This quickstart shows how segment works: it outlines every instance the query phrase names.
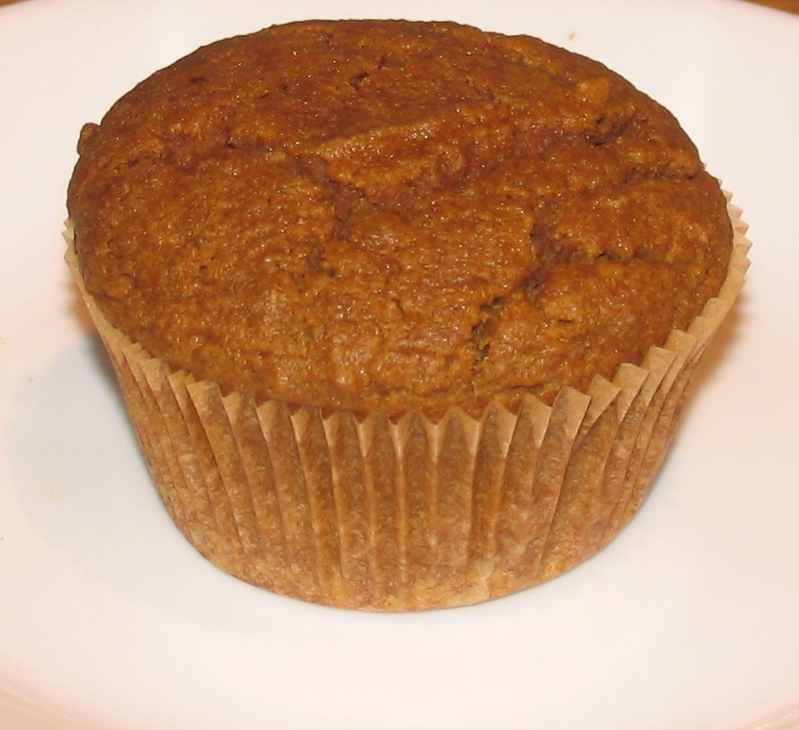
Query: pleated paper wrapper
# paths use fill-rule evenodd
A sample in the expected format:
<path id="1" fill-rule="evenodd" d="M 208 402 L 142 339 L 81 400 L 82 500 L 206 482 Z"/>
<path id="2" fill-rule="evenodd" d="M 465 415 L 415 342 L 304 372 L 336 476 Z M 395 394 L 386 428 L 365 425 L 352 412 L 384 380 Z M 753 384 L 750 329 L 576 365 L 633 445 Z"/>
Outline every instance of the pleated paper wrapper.
<path id="1" fill-rule="evenodd" d="M 418 610 L 471 604 L 506 595 L 552 579 L 594 555 L 617 535 L 642 505 L 671 443 L 687 387 L 704 350 L 732 306 L 743 283 L 749 246 L 738 208 L 728 206 L 734 226 L 734 249 L 726 284 L 685 331 L 673 331 L 664 346 L 651 348 L 641 365 L 623 364 L 611 381 L 597 377 L 585 394 L 565 387 L 550 406 L 529 395 L 513 413 L 497 402 L 488 405 L 478 419 L 454 408 L 436 422 L 415 411 L 393 420 L 381 413 L 322 412 L 314 407 L 292 407 L 281 401 L 256 402 L 246 393 L 223 394 L 217 385 L 171 369 L 110 324 L 83 289 L 71 245 L 67 256 L 88 308 L 113 363 L 139 442 L 162 500 L 177 526 L 202 555 L 226 572 L 276 593 L 331 606 L 384 611 Z"/>

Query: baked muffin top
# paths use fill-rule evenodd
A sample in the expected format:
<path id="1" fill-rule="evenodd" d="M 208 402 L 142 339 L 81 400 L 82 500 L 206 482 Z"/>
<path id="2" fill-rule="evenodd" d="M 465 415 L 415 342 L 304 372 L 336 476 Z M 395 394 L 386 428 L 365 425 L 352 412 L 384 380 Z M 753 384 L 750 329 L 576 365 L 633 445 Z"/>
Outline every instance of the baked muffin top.
<path id="1" fill-rule="evenodd" d="M 601 64 L 530 37 L 499 35 L 452 23 L 368 20 L 303 22 L 277 26 L 203 47 L 145 80 L 117 102 L 99 124 L 85 125 L 67 201 L 84 285 L 110 321 L 155 356 L 229 390 L 327 408 L 440 413 L 453 404 L 475 413 L 495 396 L 511 404 L 523 392 L 549 400 L 563 384 L 585 389 L 596 374 L 611 378 L 621 362 L 638 363 L 651 345 L 661 345 L 672 328 L 685 328 L 725 279 L 733 239 L 724 196 L 701 162 L 695 147 L 668 111 Z"/>

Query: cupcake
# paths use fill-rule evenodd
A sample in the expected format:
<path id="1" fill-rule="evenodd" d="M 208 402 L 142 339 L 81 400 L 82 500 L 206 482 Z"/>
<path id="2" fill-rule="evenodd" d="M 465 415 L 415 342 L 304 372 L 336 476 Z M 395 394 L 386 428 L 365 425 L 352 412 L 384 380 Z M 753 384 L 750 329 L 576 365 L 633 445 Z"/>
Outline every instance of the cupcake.
<path id="1" fill-rule="evenodd" d="M 528 588 L 577 566 L 612 540 L 642 505 L 668 449 L 693 370 L 742 286 L 748 244 L 737 211 L 704 167 L 695 147 L 668 111 L 599 63 L 526 36 L 511 37 L 453 23 L 356 20 L 297 22 L 213 43 L 155 73 L 120 99 L 99 123 L 84 126 L 68 195 L 70 260 L 79 288 L 108 351 L 153 479 L 174 521 L 199 552 L 226 572 L 280 594 L 338 607 L 399 611 L 471 604 Z"/>

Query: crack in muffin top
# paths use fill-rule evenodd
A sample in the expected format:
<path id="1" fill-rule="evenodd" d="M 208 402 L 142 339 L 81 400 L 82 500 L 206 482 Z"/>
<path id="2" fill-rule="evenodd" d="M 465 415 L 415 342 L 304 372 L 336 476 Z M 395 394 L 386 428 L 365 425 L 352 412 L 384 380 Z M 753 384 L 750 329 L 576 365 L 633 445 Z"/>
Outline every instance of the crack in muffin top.
<path id="1" fill-rule="evenodd" d="M 87 289 L 111 323 L 173 367 L 256 397 L 333 409 L 442 412 L 453 405 L 475 414 L 495 397 L 511 406 L 526 392 L 549 402 L 562 386 L 586 389 L 595 375 L 611 378 L 621 362 L 639 363 L 649 346 L 662 344 L 672 328 L 685 328 L 722 285 L 731 253 L 732 231 L 719 183 L 706 172 L 695 147 L 668 111 L 601 64 L 531 37 L 500 35 L 453 23 L 366 20 L 294 22 L 214 43 L 155 73 L 119 100 L 98 124 L 85 124 L 67 200 L 80 267 Z"/>

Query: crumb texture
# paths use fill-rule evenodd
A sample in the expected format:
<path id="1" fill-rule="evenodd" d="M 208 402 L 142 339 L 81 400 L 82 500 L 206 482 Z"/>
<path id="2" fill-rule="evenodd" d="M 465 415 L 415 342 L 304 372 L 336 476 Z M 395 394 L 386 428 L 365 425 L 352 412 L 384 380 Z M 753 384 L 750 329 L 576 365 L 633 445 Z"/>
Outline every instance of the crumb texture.
<path id="1" fill-rule="evenodd" d="M 390 21 L 322 21 L 283 25 L 206 46 L 147 79 L 117 102 L 100 124 L 85 125 L 67 201 L 85 287 L 111 322 L 171 366 L 256 397 L 335 409 L 440 412 L 454 404 L 475 411 L 497 396 L 509 403 L 527 393 L 548 400 L 564 384 L 585 390 L 595 374 L 611 377 L 622 362 L 638 363 L 650 345 L 661 345 L 672 328 L 684 328 L 718 290 L 726 274 L 732 235 L 723 195 L 672 114 L 600 64 L 529 37 L 509 37 L 450 23 Z"/>

